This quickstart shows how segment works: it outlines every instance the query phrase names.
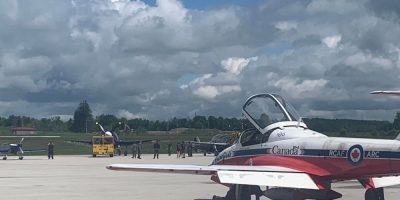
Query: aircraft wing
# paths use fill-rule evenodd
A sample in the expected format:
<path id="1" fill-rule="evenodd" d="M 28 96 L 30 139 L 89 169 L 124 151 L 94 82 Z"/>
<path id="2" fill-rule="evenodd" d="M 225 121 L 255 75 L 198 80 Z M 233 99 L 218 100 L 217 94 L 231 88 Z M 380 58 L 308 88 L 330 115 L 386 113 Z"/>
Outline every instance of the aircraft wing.
<path id="1" fill-rule="evenodd" d="M 213 147 L 214 146 L 230 146 L 230 144 L 228 143 L 221 143 L 205 142 L 200 142 L 192 141 L 189 143 L 196 145 L 194 146 L 199 145 L 208 145 Z"/>
<path id="2" fill-rule="evenodd" d="M 156 141 L 157 140 L 149 139 L 147 140 L 134 140 L 126 141 L 122 140 L 117 142 L 118 145 L 123 146 L 128 146 L 130 145 L 142 143 L 142 144 L 145 143 L 151 143 Z"/>
<path id="3" fill-rule="evenodd" d="M 400 96 L 400 91 L 374 91 L 369 94 L 387 95 Z"/>
<path id="4" fill-rule="evenodd" d="M 93 144 L 92 141 L 88 141 L 74 140 L 66 140 L 68 141 L 63 141 L 67 143 L 78 144 L 87 146 L 91 146 Z"/>
<path id="5" fill-rule="evenodd" d="M 11 150 L 10 149 L 9 147 L 0 147 L 0 152 L 1 154 L 6 153 L 7 153 Z"/>
<path id="6" fill-rule="evenodd" d="M 227 143 L 213 142 L 190 142 L 194 147 L 198 147 L 202 148 L 200 147 L 207 148 L 214 148 L 214 146 L 221 147 L 227 147 L 231 145 Z"/>
<path id="7" fill-rule="evenodd" d="M 43 152 L 47 152 L 49 150 L 45 149 L 23 149 L 23 152 L 26 153 Z"/>
<path id="8" fill-rule="evenodd" d="M 374 177 L 366 179 L 363 179 L 359 180 L 362 185 L 366 188 L 378 188 L 391 186 L 400 185 L 400 177 L 398 176 L 387 176 L 383 177 Z"/>
<path id="9" fill-rule="evenodd" d="M 311 189 L 320 189 L 309 175 L 303 172 L 284 167 L 274 166 L 248 166 L 226 165 L 212 165 L 208 166 L 188 165 L 168 165 L 146 164 L 113 164 L 106 167 L 111 170 L 125 171 L 148 172 L 175 173 L 186 174 L 209 175 L 217 175 L 221 183 L 228 184 L 237 184 L 256 185 L 280 187 L 302 188 Z"/>

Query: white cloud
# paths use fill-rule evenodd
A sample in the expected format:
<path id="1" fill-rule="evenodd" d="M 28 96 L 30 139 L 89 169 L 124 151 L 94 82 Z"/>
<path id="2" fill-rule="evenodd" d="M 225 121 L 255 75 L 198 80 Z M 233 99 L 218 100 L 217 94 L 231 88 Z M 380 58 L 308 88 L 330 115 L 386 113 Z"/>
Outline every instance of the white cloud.
<path id="1" fill-rule="evenodd" d="M 385 70 L 389 70 L 393 68 L 394 66 L 393 62 L 390 59 L 381 57 L 374 57 L 373 55 L 369 54 L 365 54 L 361 52 L 358 52 L 357 54 L 351 55 L 345 59 L 344 63 L 351 66 L 359 67 L 360 70 L 369 70 L 362 66 L 364 64 L 371 64 L 374 66 L 372 67 L 377 67 Z"/>
<path id="2" fill-rule="evenodd" d="M 181 89 L 185 89 L 192 85 L 204 85 L 206 80 L 211 78 L 214 75 L 212 74 L 204 74 L 203 76 L 193 79 L 189 84 L 185 84 L 180 86 Z"/>
<path id="3" fill-rule="evenodd" d="M 213 99 L 219 95 L 219 91 L 218 91 L 217 87 L 208 85 L 206 86 L 202 86 L 196 89 L 193 93 L 198 96 L 204 98 L 209 99 Z"/>
<path id="4" fill-rule="evenodd" d="M 297 22 L 293 21 L 280 21 L 275 24 L 275 26 L 276 28 L 282 31 L 286 31 L 294 29 L 297 29 L 297 24 L 298 26 Z"/>
<path id="5" fill-rule="evenodd" d="M 336 48 L 338 44 L 341 40 L 341 36 L 339 35 L 333 35 L 335 36 L 330 36 L 323 38 L 322 42 L 327 46 L 330 48 Z"/>
<path id="6" fill-rule="evenodd" d="M 282 89 L 285 93 L 291 94 L 293 96 L 305 98 L 316 97 L 317 97 L 325 92 L 322 91 L 324 87 L 328 82 L 328 81 L 323 79 L 311 80 L 305 80 L 301 81 L 291 78 L 286 77 L 279 80 L 274 85 Z"/>
<path id="7" fill-rule="evenodd" d="M 230 73 L 237 75 L 239 75 L 243 69 L 247 67 L 251 60 L 252 61 L 257 61 L 258 57 L 245 58 L 235 57 L 231 57 L 221 61 L 221 64 L 225 70 L 226 70 Z"/>
<path id="8" fill-rule="evenodd" d="M 31 92 L 36 92 L 41 90 L 47 88 L 47 86 L 45 74 L 49 72 L 52 68 L 50 61 L 48 58 L 41 56 L 27 58 L 23 58 L 18 55 L 14 53 L 4 54 L 0 57 L 0 76 L 3 84 L 0 84 L 0 88 L 18 88 L 19 90 Z"/>
<path id="9" fill-rule="evenodd" d="M 193 93 L 199 97 L 211 100 L 215 99 L 217 96 L 228 93 L 235 92 L 240 92 L 241 90 L 240 86 L 238 85 L 229 85 L 217 86 L 205 85 L 207 86 L 202 86 L 194 90 Z"/>
<path id="10" fill-rule="evenodd" d="M 200 9 L 188 8 L 179 0 L 158 0 L 154 6 L 141 1 L 120 0 L 64 1 L 43 0 L 39 2 L 25 0 L 23 4 L 13 1 L 4 3 L 0 1 L 0 35 L 3 39 L 0 48 L 0 108 L 0 115 L 17 114 L 40 116 L 58 114 L 70 115 L 82 99 L 92 99 L 94 113 L 111 113 L 129 117 L 167 118 L 185 116 L 189 113 L 215 114 L 225 116 L 239 113 L 243 98 L 257 92 L 272 91 L 294 100 L 308 97 L 307 101 L 299 100 L 295 104 L 310 107 L 328 99 L 349 100 L 353 98 L 361 98 L 348 103 L 348 110 L 357 109 L 358 105 L 369 105 L 372 98 L 366 98 L 371 89 L 395 89 L 400 73 L 399 22 L 396 14 L 383 5 L 376 8 L 367 1 L 321 1 L 299 2 L 274 0 L 260 3 L 248 2 L 255 6 L 225 5 L 214 7 L 211 3 Z M 202 75 L 184 85 L 177 85 L 177 80 L 186 74 Z M 328 114 L 339 106 L 336 101 L 322 107 Z M 359 117 L 361 112 L 349 112 L 348 116 Z M 392 109 L 391 104 L 386 103 L 387 109 Z M 322 112 L 317 109 L 312 109 L 315 113 Z M 63 105 L 52 108 L 58 103 Z"/>
<path id="11" fill-rule="evenodd" d="M 134 114 L 126 110 L 119 110 L 117 114 L 117 116 L 121 118 L 132 119 L 141 118 L 141 116 L 139 115 Z"/>
<path id="12" fill-rule="evenodd" d="M 4 17 L 5 18 L 8 20 L 12 21 L 16 21 L 19 13 L 19 9 L 18 8 L 19 4 L 18 1 L 1 1 L 0 4 L 0 19 Z"/>

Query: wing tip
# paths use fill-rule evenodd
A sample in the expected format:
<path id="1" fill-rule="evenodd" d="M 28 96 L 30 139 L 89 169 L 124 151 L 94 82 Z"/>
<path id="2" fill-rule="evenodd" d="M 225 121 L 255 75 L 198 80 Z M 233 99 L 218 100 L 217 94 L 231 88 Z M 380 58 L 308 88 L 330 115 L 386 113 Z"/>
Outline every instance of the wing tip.
<path id="1" fill-rule="evenodd" d="M 379 94 L 383 91 L 373 91 L 371 92 L 369 93 L 371 94 Z"/>
<path id="2" fill-rule="evenodd" d="M 112 165 L 108 165 L 107 164 L 106 169 L 111 170 L 116 170 L 121 169 L 116 166 L 114 165 L 116 164 L 110 164 Z"/>

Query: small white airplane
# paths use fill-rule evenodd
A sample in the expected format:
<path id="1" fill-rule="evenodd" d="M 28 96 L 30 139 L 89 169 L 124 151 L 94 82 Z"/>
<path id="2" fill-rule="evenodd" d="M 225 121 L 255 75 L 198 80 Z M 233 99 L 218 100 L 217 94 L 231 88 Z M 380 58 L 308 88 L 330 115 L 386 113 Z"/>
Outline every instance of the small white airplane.
<path id="1" fill-rule="evenodd" d="M 123 164 L 113 164 L 106 167 L 112 170 L 150 172 L 181 173 L 203 175 L 210 175 L 214 182 L 225 185 L 230 188 L 225 197 L 213 197 L 213 199 L 238 200 L 249 200 L 253 194 L 258 200 L 261 194 L 271 199 L 289 200 L 310 199 L 333 199 L 342 198 L 341 194 L 331 189 L 332 183 L 347 180 L 358 180 L 365 189 L 365 200 L 384 200 L 384 187 L 400 184 L 400 141 L 394 140 L 332 137 L 308 129 L 292 106 L 280 96 L 275 94 L 257 94 L 249 98 L 245 103 L 242 109 L 244 115 L 256 128 L 242 132 L 239 139 L 230 147 L 221 152 L 209 166 L 186 165 Z M 266 191 L 261 191 L 260 186 L 267 186 Z"/>

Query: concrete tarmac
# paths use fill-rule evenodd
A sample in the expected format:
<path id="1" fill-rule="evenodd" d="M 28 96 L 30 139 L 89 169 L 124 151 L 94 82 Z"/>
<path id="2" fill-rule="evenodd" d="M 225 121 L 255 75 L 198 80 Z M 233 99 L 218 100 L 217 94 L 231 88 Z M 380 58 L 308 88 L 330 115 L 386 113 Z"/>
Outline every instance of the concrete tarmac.
<path id="1" fill-rule="evenodd" d="M 1 199 L 41 200 L 45 199 L 62 200 L 66 199 L 71 200 L 123 200 L 127 199 L 144 200 L 206 200 L 211 199 L 213 195 L 224 196 L 227 190 L 225 186 L 215 184 L 211 181 L 209 176 L 174 174 L 152 173 L 124 172 L 107 170 L 104 166 L 115 163 L 179 164 L 191 164 L 206 165 L 212 162 L 213 156 L 207 156 L 197 155 L 191 158 L 179 159 L 174 156 L 160 155 L 160 159 L 153 159 L 151 155 L 144 155 L 142 160 L 133 159 L 129 156 L 117 156 L 112 158 L 106 157 L 99 157 L 93 158 L 89 156 L 56 156 L 54 160 L 49 160 L 43 156 L 25 156 L 24 160 L 18 160 L 18 158 L 10 156 L 8 160 L 0 160 L 0 193 Z M 352 181 L 334 184 L 334 190 L 343 194 L 343 199 L 363 199 L 364 190 L 357 182 Z M 400 191 L 398 187 L 393 187 L 385 190 L 386 200 L 399 199 L 400 195 Z"/>

